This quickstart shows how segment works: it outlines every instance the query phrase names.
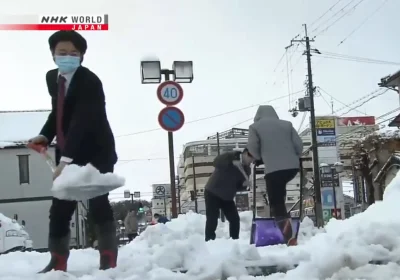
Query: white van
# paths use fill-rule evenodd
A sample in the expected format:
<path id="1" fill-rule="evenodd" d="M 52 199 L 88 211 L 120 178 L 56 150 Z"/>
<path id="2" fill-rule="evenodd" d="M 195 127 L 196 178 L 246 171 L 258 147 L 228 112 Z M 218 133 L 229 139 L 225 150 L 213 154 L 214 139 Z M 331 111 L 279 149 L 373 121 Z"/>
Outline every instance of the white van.
<path id="1" fill-rule="evenodd" d="M 32 251 L 33 249 L 33 242 L 28 233 L 25 231 L 24 226 L 21 226 L 21 231 L 20 229 L 21 234 L 24 239 L 24 251 Z"/>
<path id="2" fill-rule="evenodd" d="M 16 221 L 9 218 L 0 213 L 0 254 L 3 254 L 15 251 L 21 251 L 25 249 L 26 243 L 25 241 L 26 239 L 21 231 L 21 227 Z"/>

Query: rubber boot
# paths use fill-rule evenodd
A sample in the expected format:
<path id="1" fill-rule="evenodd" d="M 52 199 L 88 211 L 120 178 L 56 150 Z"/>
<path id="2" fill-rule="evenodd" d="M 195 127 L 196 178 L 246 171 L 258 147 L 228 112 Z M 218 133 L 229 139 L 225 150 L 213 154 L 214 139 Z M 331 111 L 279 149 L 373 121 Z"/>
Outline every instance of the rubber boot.
<path id="1" fill-rule="evenodd" d="M 100 225 L 96 225 L 96 232 L 98 243 L 98 247 L 100 254 L 100 265 L 99 269 L 104 270 L 116 267 L 118 251 L 118 245 L 116 233 L 116 227 L 114 222 L 107 222 Z"/>
<path id="2" fill-rule="evenodd" d="M 51 258 L 49 264 L 41 271 L 38 273 L 45 273 L 53 270 L 60 271 L 64 271 L 64 273 L 67 269 L 67 262 L 69 255 L 70 233 L 66 236 L 61 238 L 53 238 L 49 237 L 48 246 L 49 246 L 49 250 L 51 254 Z"/>
<path id="3" fill-rule="evenodd" d="M 292 220 L 291 218 L 283 217 L 278 217 L 275 219 L 278 227 L 281 231 L 283 235 L 285 242 L 287 245 L 288 246 L 296 246 L 297 244 L 296 234 L 294 230 L 293 231 Z"/>

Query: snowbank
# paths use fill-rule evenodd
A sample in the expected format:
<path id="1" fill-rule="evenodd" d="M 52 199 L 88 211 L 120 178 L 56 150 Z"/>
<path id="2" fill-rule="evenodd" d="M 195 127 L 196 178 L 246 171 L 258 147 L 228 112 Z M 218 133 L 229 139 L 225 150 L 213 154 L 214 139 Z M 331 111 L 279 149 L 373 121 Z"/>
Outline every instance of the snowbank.
<path id="1" fill-rule="evenodd" d="M 3 149 L 7 147 L 17 146 L 18 144 L 14 142 L 4 142 L 0 141 L 0 149 Z"/>
<path id="2" fill-rule="evenodd" d="M 248 280 L 256 278 L 248 276 L 245 266 L 258 265 L 284 265 L 299 264 L 298 267 L 284 274 L 277 274 L 256 279 L 313 280 L 318 279 L 400 279 L 400 238 L 400 220 L 398 216 L 400 209 L 400 172 L 385 191 L 384 200 L 373 205 L 364 212 L 342 221 L 331 220 L 324 229 L 316 229 L 309 219 L 304 219 L 300 230 L 298 246 L 289 248 L 283 245 L 259 248 L 249 245 L 251 222 L 251 212 L 241 213 L 241 231 L 239 240 L 229 240 L 228 235 L 228 223 L 219 223 L 216 241 L 204 242 L 204 229 L 205 217 L 194 213 L 183 215 L 167 224 L 160 224 L 148 227 L 144 233 L 132 242 L 120 249 L 118 267 L 108 271 L 98 271 L 98 252 L 91 249 L 72 250 L 68 267 L 71 275 L 53 271 L 43 276 L 34 274 L 48 263 L 49 255 L 36 253 L 14 253 L 0 257 L 0 279 L 70 279 L 89 280 L 102 279 L 137 280 L 141 279 L 164 280 L 208 280 L 226 278 L 230 276 L 229 280 Z M 185 274 L 176 274 L 170 271 L 174 268 L 183 268 L 189 271 Z M 371 265 L 369 261 L 383 261 L 383 265 Z"/>

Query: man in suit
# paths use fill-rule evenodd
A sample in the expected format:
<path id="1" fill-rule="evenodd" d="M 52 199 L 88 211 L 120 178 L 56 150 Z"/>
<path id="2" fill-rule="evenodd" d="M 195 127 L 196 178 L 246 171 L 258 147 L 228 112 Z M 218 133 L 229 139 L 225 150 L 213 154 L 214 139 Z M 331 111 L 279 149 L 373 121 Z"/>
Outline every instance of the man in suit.
<path id="1" fill-rule="evenodd" d="M 81 66 L 87 47 L 87 42 L 80 34 L 74 31 L 58 31 L 49 37 L 49 44 L 53 59 L 58 68 L 49 71 L 46 76 L 47 85 L 52 103 L 52 110 L 39 135 L 31 139 L 32 143 L 47 146 L 57 137 L 56 156 L 57 167 L 53 175 L 53 179 L 57 178 L 65 166 L 71 163 L 83 166 L 90 163 L 102 173 L 113 172 L 114 166 L 117 161 L 114 137 L 106 115 L 104 91 L 100 79 L 87 68 Z M 77 202 L 53 198 L 50 210 L 49 239 L 49 250 L 51 254 L 51 260 L 41 273 L 53 270 L 66 271 L 69 254 L 70 228 L 71 217 L 76 208 Z M 100 269 L 116 268 L 117 252 L 116 230 L 113 215 L 107 194 L 89 200 L 89 214 L 95 225 L 100 255 Z"/>

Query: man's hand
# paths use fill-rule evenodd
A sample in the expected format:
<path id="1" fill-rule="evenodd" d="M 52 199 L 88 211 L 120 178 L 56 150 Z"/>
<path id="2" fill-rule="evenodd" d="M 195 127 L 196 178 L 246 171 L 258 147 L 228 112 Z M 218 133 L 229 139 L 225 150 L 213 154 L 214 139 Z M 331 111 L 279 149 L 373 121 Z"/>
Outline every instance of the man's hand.
<path id="1" fill-rule="evenodd" d="M 34 137 L 29 140 L 29 142 L 34 144 L 37 145 L 47 146 L 48 144 L 48 140 L 45 136 L 41 135 L 37 135 L 39 136 Z"/>
<path id="2" fill-rule="evenodd" d="M 53 174 L 53 180 L 55 180 L 61 173 L 65 167 L 67 165 L 69 165 L 65 162 L 61 161 L 57 167 L 56 168 Z"/>

